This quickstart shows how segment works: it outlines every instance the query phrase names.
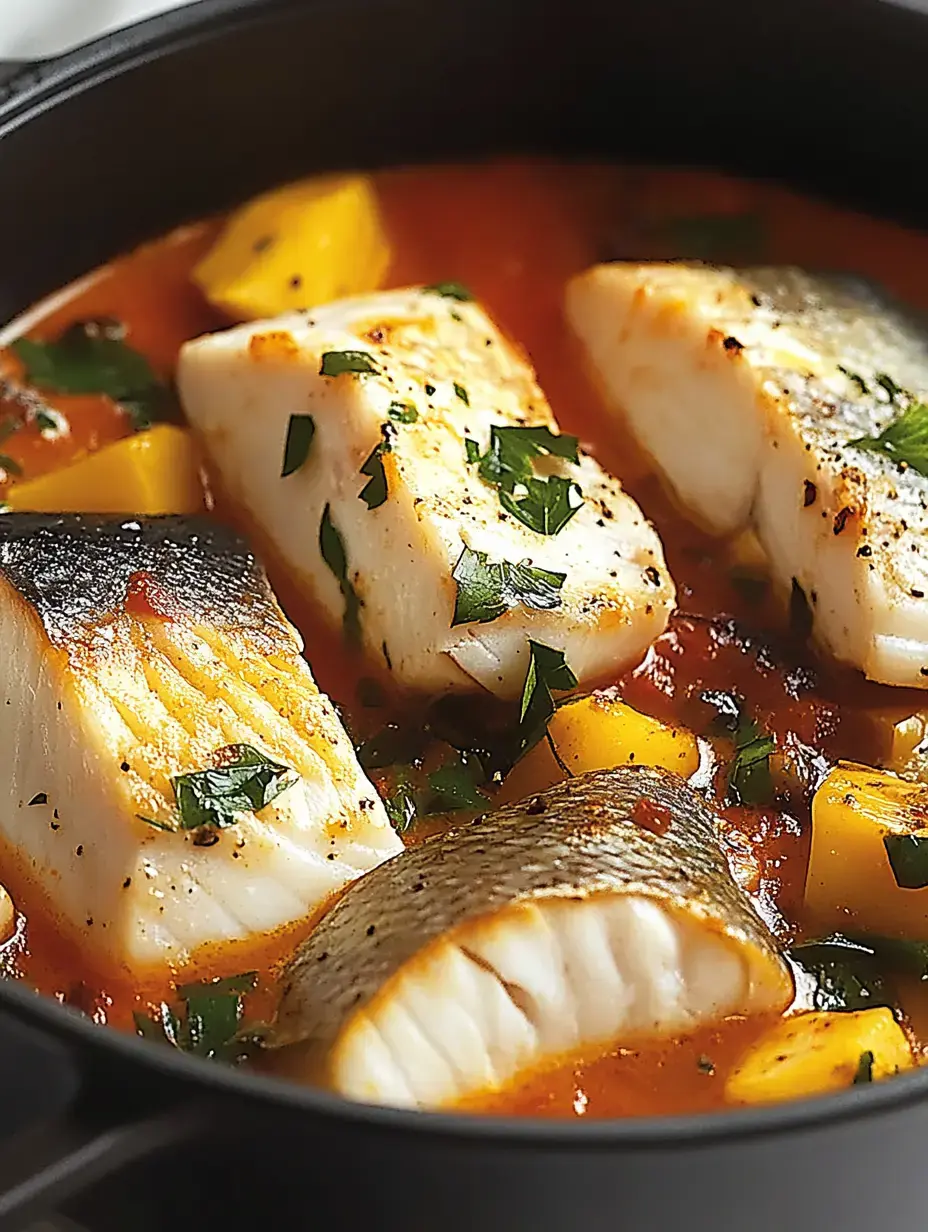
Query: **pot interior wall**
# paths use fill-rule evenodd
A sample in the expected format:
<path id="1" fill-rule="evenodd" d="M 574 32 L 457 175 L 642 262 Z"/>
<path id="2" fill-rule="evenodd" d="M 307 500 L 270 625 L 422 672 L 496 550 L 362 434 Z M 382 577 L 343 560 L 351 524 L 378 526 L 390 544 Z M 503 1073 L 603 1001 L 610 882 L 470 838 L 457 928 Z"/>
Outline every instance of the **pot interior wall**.
<path id="1" fill-rule="evenodd" d="M 76 53 L 0 110 L 0 317 L 7 317 L 38 296 L 147 236 L 226 205 L 278 180 L 319 168 L 475 158 L 496 151 L 602 155 L 703 163 L 810 184 L 812 188 L 917 219 L 922 208 L 910 168 L 916 127 L 928 98 L 928 81 L 921 69 L 928 44 L 928 19 L 884 0 L 801 0 L 771 6 L 763 13 L 731 0 L 707 8 L 679 0 L 643 5 L 577 0 L 568 5 L 532 0 L 472 0 L 460 5 L 421 0 L 325 0 L 278 3 L 250 0 L 205 0 L 185 14 L 173 14 L 112 40 L 108 49 Z"/>

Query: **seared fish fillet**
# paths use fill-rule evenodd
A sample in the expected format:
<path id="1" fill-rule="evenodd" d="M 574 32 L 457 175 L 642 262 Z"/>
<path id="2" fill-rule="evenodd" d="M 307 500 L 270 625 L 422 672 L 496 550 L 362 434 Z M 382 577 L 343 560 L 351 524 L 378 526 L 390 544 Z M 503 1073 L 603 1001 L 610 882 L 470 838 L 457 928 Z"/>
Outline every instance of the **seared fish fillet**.
<path id="1" fill-rule="evenodd" d="M 252 941 L 309 917 L 327 895 L 401 848 L 329 700 L 319 692 L 300 653 L 300 637 L 284 618 L 253 555 L 238 536 L 207 519 L 156 518 L 140 521 L 14 514 L 0 517 L 0 734 L 5 752 L 7 791 L 0 801 L 2 864 L 37 886 L 68 929 L 106 960 L 139 976 L 182 970 L 208 950 L 211 963 L 221 961 L 223 945 Z M 228 828 L 183 829 L 172 777 L 223 765 L 231 757 L 216 752 L 242 743 L 284 768 L 280 794 L 258 812 L 237 812 Z"/>
<path id="2" fill-rule="evenodd" d="M 768 556 L 773 576 L 785 588 L 800 585 L 810 605 L 816 637 L 836 658 L 861 668 L 870 679 L 889 684 L 928 688 L 928 479 L 883 454 L 851 443 L 876 435 L 901 414 L 906 401 L 928 392 L 928 335 L 911 318 L 856 280 L 815 276 L 791 268 L 732 270 L 681 264 L 618 264 L 596 267 L 574 279 L 567 291 L 567 312 L 608 398 L 655 461 L 684 507 L 710 530 L 723 535 L 752 525 Z M 896 386 L 907 395 L 893 401 Z"/>
<path id="3" fill-rule="evenodd" d="M 308 1074 L 359 1100 L 420 1107 L 445 1106 L 470 1094 L 500 1088 L 525 1071 L 583 1048 L 676 1033 L 730 1014 L 776 1010 L 790 1003 L 793 982 L 769 934 L 733 881 L 716 839 L 712 815 L 699 796 L 669 771 L 629 767 L 585 774 L 401 854 L 350 887 L 302 947 L 286 974 L 275 1043 L 306 1042 L 295 1055 Z"/>
<path id="4" fill-rule="evenodd" d="M 637 659 L 665 625 L 675 597 L 659 539 L 636 505 L 592 458 L 538 457 L 535 475 L 574 481 L 568 500 L 576 511 L 556 534 L 540 533 L 503 508 L 498 487 L 481 478 L 474 452 L 487 453 L 492 427 L 558 429 L 530 366 L 475 304 L 414 289 L 350 299 L 268 322 L 248 324 L 186 344 L 177 376 L 184 407 L 229 491 L 310 595 L 334 621 L 352 623 L 356 604 L 362 645 L 404 685 L 433 692 L 483 687 L 500 696 L 515 696 L 526 675 L 528 637 L 564 651 L 581 683 Z M 485 554 L 487 566 L 527 564 L 562 577 L 558 593 L 530 606 L 517 597 L 483 624 L 472 618 L 453 624 L 458 589 L 453 576 L 466 550 Z M 311 415 L 315 431 L 305 462 L 294 474 L 281 475 L 291 417 Z M 322 553 L 333 526 L 341 540 L 350 594 Z M 334 376 L 324 373 L 346 363 L 350 369 Z"/>

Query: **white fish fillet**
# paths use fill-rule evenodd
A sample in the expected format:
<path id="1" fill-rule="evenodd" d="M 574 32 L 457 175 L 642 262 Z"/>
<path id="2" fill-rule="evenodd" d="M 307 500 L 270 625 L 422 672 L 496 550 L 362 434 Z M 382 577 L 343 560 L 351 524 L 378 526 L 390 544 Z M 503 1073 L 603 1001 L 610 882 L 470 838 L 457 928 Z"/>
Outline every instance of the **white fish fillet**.
<path id="1" fill-rule="evenodd" d="M 815 636 L 834 657 L 859 668 L 871 679 L 893 685 L 928 687 L 928 479 L 881 454 L 848 443 L 878 433 L 901 412 L 890 401 L 883 375 L 915 397 L 928 392 L 928 343 L 921 327 L 858 282 L 809 275 L 794 269 L 735 270 L 686 265 L 617 263 L 591 269 L 570 282 L 566 309 L 610 404 L 621 413 L 687 511 L 711 531 L 722 535 L 753 526 L 769 559 L 772 575 L 783 589 L 800 586 L 810 606 Z"/>
<path id="2" fill-rule="evenodd" d="M 308 920 L 331 893 L 402 848 L 376 792 L 364 775 L 330 701 L 320 693 L 300 652 L 299 635 L 286 623 L 254 559 L 236 536 L 206 521 L 167 519 L 122 524 L 95 519 L 6 515 L 0 522 L 0 733 L 7 760 L 7 791 L 0 804 L 4 867 L 42 893 L 61 924 L 90 953 L 144 982 L 204 962 L 221 966 L 227 946 L 242 954 L 280 929 Z M 165 832 L 138 816 L 172 824 L 176 811 L 171 776 L 212 767 L 217 749 L 242 742 L 297 772 L 299 779 L 258 813 L 245 813 L 208 846 L 194 831 Z M 122 601 L 134 570 L 142 570 L 167 598 L 171 618 L 126 609 Z"/>
<path id="3" fill-rule="evenodd" d="M 284 974 L 282 1001 L 271 1042 L 284 1047 L 280 1065 L 293 1077 L 314 1077 L 359 1100 L 432 1108 L 502 1088 L 538 1068 L 621 1045 L 668 1038 L 734 1014 L 782 1010 L 792 999 L 792 980 L 771 936 L 734 882 L 716 838 L 716 821 L 699 795 L 674 774 L 642 766 L 588 773 L 402 853 L 348 888 L 299 950 Z M 641 798 L 654 801 L 668 828 L 657 833 L 635 821 Z"/>
<path id="4" fill-rule="evenodd" d="M 503 697 L 516 695 L 526 674 L 528 638 L 562 650 L 581 683 L 636 660 L 665 625 L 675 595 L 656 533 L 618 483 L 584 455 L 578 465 L 545 457 L 537 473 L 571 476 L 585 497 L 581 508 L 556 535 L 539 534 L 501 508 L 498 492 L 467 463 L 466 437 L 486 451 L 492 426 L 558 428 L 530 367 L 477 306 L 415 289 L 346 300 L 302 314 L 245 325 L 186 344 L 177 376 L 184 407 L 229 491 L 307 592 L 336 622 L 342 619 L 346 599 L 320 552 L 319 530 L 326 505 L 345 546 L 350 581 L 361 602 L 360 624 L 364 647 L 405 685 L 434 692 L 482 687 Z M 457 588 L 451 576 L 465 546 L 495 562 L 530 562 L 538 568 L 566 574 L 559 608 L 542 611 L 516 605 L 491 622 L 452 625 Z M 298 472 L 281 479 L 281 464 L 291 415 L 312 415 L 316 431 L 307 461 Z M 371 510 L 359 497 L 368 480 L 360 469 L 382 438 L 384 424 L 393 447 L 381 456 L 389 494 L 383 504 Z M 361 352 L 377 366 L 376 375 L 320 375 L 325 352 Z M 395 401 L 415 407 L 415 423 L 397 423 L 388 412 Z"/>

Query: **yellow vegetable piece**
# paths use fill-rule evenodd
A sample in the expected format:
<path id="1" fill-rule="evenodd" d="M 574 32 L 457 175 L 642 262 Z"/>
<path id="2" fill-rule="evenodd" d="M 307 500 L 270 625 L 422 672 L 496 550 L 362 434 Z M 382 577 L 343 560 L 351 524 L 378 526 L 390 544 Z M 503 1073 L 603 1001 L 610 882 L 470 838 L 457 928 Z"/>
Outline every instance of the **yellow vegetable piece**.
<path id="1" fill-rule="evenodd" d="M 861 1070 L 877 1080 L 914 1067 L 915 1062 L 908 1039 L 889 1008 L 876 1008 L 855 1012 L 812 1012 L 784 1019 L 758 1040 L 730 1074 L 726 1082 L 725 1093 L 729 1102 L 740 1104 L 768 1103 L 810 1096 L 849 1087 Z"/>
<path id="2" fill-rule="evenodd" d="M 551 719 L 548 730 L 558 756 L 571 773 L 576 774 L 632 763 L 668 768 L 686 778 L 696 771 L 699 763 L 699 752 L 695 736 L 685 728 L 671 727 L 634 709 L 622 700 L 615 689 L 609 689 L 561 705 Z M 543 790 L 566 777 L 546 741 L 529 752 L 506 781 L 506 799 Z"/>
<path id="3" fill-rule="evenodd" d="M 52 513 L 86 512 L 97 513 L 132 513 L 142 515 L 195 513 L 205 508 L 197 453 L 189 432 L 177 426 L 162 424 L 109 445 L 57 471 L 13 486 L 5 499 L 11 510 Z"/>
<path id="4" fill-rule="evenodd" d="M 381 287 L 391 260 L 373 184 L 367 177 L 342 175 L 311 178 L 286 185 L 256 198 L 234 213 L 213 248 L 194 270 L 194 280 L 212 303 L 236 319 L 260 319 L 319 304 Z"/>
<path id="5" fill-rule="evenodd" d="M 897 885 L 883 842 L 885 836 L 924 833 L 928 838 L 928 786 L 900 779 L 889 772 L 841 762 L 828 775 L 814 796 L 812 811 L 812 842 L 805 892 L 806 907 L 818 931 L 857 931 L 920 939 L 928 935 L 928 889 L 903 889 Z"/>

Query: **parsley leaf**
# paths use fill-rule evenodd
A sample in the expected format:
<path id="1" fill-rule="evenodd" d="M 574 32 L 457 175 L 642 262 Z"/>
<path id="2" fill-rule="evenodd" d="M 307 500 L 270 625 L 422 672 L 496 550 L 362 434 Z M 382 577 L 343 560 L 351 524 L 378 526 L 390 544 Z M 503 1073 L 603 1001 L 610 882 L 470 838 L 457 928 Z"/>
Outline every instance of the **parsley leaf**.
<path id="1" fill-rule="evenodd" d="M 462 302 L 472 301 L 474 297 L 471 291 L 462 283 L 455 281 L 443 281 L 423 287 L 423 292 L 435 294 Z"/>
<path id="2" fill-rule="evenodd" d="M 410 424 L 418 421 L 418 411 L 412 403 L 396 401 L 392 401 L 388 408 L 388 414 L 392 420 L 405 424 Z"/>
<path id="3" fill-rule="evenodd" d="M 505 427 L 493 426 L 488 451 L 481 456 L 477 446 L 468 437 L 465 441 L 468 463 L 477 462 L 481 479 L 498 487 L 501 506 L 531 529 L 543 535 L 556 535 L 583 504 L 582 492 L 574 481 L 555 475 L 545 479 L 534 476 L 533 461 L 540 456 L 556 456 L 573 463 L 579 460 L 576 436 L 554 434 L 546 426 L 526 427 Z"/>
<path id="4" fill-rule="evenodd" d="M 208 1058 L 229 1061 L 239 1060 L 247 1053 L 250 1040 L 239 1033 L 245 994 L 253 990 L 257 983 L 257 972 L 249 972 L 205 982 L 180 986 L 177 991 L 181 1004 L 176 1010 L 162 1001 L 155 1019 L 140 1013 L 134 1015 L 137 1034 L 151 1040 L 169 1044 L 183 1051 Z"/>
<path id="5" fill-rule="evenodd" d="M 559 476 L 552 476 L 545 480 L 532 478 L 519 485 L 511 492 L 501 487 L 499 495 L 501 505 L 531 529 L 540 534 L 549 536 L 557 534 L 583 505 L 582 491 L 575 482 Z"/>
<path id="6" fill-rule="evenodd" d="M 372 451 L 360 469 L 363 475 L 369 476 L 369 480 L 359 495 L 370 510 L 380 507 L 386 501 L 388 494 L 387 480 L 383 462 L 383 454 L 390 452 L 392 448 L 390 433 L 395 431 L 389 423 L 381 427 L 383 439 Z"/>
<path id="7" fill-rule="evenodd" d="M 342 538 L 331 518 L 330 505 L 327 503 L 324 509 L 319 529 L 319 546 L 324 561 L 339 583 L 345 604 L 343 620 L 343 629 L 349 640 L 357 643 L 360 639 L 360 611 L 361 603 L 348 576 L 347 558 Z"/>
<path id="8" fill-rule="evenodd" d="M 456 395 L 466 406 L 470 406 L 468 393 L 465 387 L 455 382 L 453 386 Z"/>
<path id="9" fill-rule="evenodd" d="M 521 698 L 519 725 L 517 733 L 516 759 L 537 743 L 546 734 L 548 722 L 555 712 L 556 706 L 552 694 L 553 690 L 564 691 L 574 688 L 579 682 L 568 665 L 563 652 L 529 639 L 530 658 Z"/>
<path id="10" fill-rule="evenodd" d="M 900 888 L 911 889 L 921 889 L 928 886 L 928 836 L 910 835 L 884 835 L 883 843 L 896 883 Z"/>
<path id="11" fill-rule="evenodd" d="M 820 941 L 806 942 L 793 947 L 787 952 L 791 965 L 797 969 L 797 988 L 808 998 L 811 1008 L 817 1011 L 854 1011 L 878 1007 L 892 1007 L 892 1000 L 888 995 L 885 981 L 873 945 L 851 941 L 839 934 Z"/>
<path id="12" fill-rule="evenodd" d="M 852 1085 L 868 1084 L 873 1082 L 873 1075 L 874 1055 L 872 1051 L 868 1050 L 861 1053 L 856 1071 L 854 1076 Z"/>
<path id="13" fill-rule="evenodd" d="M 125 329 L 120 322 L 89 320 L 70 325 L 55 341 L 46 342 L 23 338 L 11 342 L 11 350 L 24 362 L 26 381 L 42 390 L 67 394 L 103 394 L 122 405 L 131 416 L 137 430 L 147 427 L 162 414 L 170 400 L 169 390 L 156 375 L 147 359 L 124 342 Z"/>
<path id="14" fill-rule="evenodd" d="M 472 438 L 467 437 L 465 440 L 465 448 L 467 461 L 470 465 L 480 460 L 480 450 L 478 442 Z"/>
<path id="15" fill-rule="evenodd" d="M 176 798 L 180 830 L 192 830 L 204 826 L 223 828 L 235 824 L 239 814 L 259 811 L 297 781 L 298 775 L 290 768 L 275 762 L 248 744 L 231 744 L 217 753 L 226 763 L 217 767 L 172 777 L 172 783 Z"/>
<path id="16" fill-rule="evenodd" d="M 478 789 L 479 764 L 461 752 L 457 760 L 449 762 L 428 775 L 428 785 L 431 795 L 427 802 L 426 811 L 432 813 L 468 810 L 481 812 L 489 804 L 488 797 Z"/>
<path id="17" fill-rule="evenodd" d="M 407 831 L 414 823 L 418 816 L 418 805 L 415 790 L 408 770 L 398 770 L 396 774 L 394 790 L 384 801 L 386 811 L 395 831 L 401 834 Z"/>
<path id="18" fill-rule="evenodd" d="M 526 560 L 514 564 L 508 561 L 488 562 L 488 554 L 465 547 L 451 575 L 457 584 L 457 593 L 452 626 L 470 622 L 486 623 L 495 620 L 507 610 L 520 604 L 538 610 L 550 610 L 561 606 L 560 592 L 566 578 L 565 574 L 534 567 Z"/>
<path id="19" fill-rule="evenodd" d="M 301 468 L 308 456 L 315 432 L 315 424 L 312 416 L 304 414 L 290 415 L 288 427 L 281 473 L 281 477 L 287 477 Z"/>
<path id="20" fill-rule="evenodd" d="M 865 450 L 882 453 L 898 463 L 904 463 L 924 476 L 928 476 L 928 405 L 922 402 L 912 402 L 902 414 L 885 427 L 876 437 L 866 436 L 852 440 L 849 445 Z"/>
<path id="21" fill-rule="evenodd" d="M 728 783 L 729 789 L 736 802 L 748 805 L 760 805 L 769 802 L 773 794 L 769 763 L 769 758 L 776 748 L 772 738 L 762 733 L 756 723 L 749 718 L 742 718 L 735 735 L 736 752 L 728 771 Z"/>
<path id="22" fill-rule="evenodd" d="M 361 375 L 377 373 L 378 369 L 373 359 L 366 351 L 345 350 L 343 351 L 329 351 L 322 354 L 319 374 L 324 376 L 335 377 L 348 373 Z"/>
<path id="23" fill-rule="evenodd" d="M 576 436 L 553 434 L 547 426 L 511 427 L 493 425 L 491 429 L 490 445 L 486 454 L 480 459 L 479 472 L 482 478 L 490 483 L 499 484 L 505 482 L 525 481 L 533 476 L 532 462 L 535 457 L 546 455 L 561 457 L 575 464 L 579 461 Z"/>

